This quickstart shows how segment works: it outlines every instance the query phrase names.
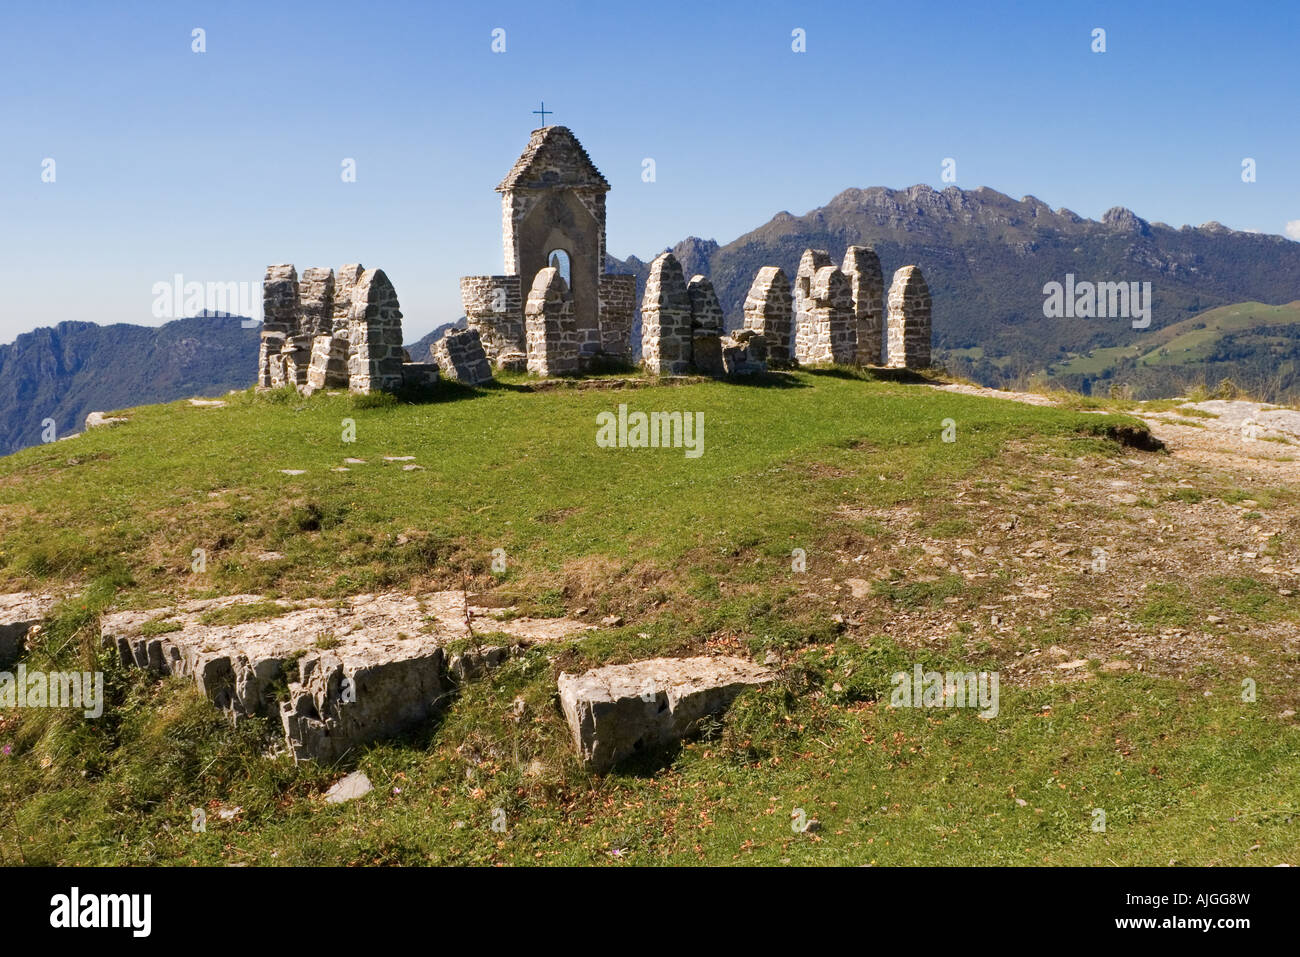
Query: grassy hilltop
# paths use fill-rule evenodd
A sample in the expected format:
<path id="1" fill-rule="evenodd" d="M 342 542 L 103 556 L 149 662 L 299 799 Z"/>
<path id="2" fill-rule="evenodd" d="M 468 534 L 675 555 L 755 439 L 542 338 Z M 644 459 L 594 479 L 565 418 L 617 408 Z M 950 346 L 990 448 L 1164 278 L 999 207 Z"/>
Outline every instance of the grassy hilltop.
<path id="1" fill-rule="evenodd" d="M 102 719 L 50 711 L 0 712 L 0 863 L 493 863 L 1266 864 L 1299 861 L 1300 732 L 1284 712 L 1296 709 L 1300 599 L 1230 557 L 1249 547 L 1279 568 L 1300 563 L 1293 535 L 1270 532 L 1300 505 L 1295 486 L 1188 466 L 1109 438 L 1136 419 L 1095 409 L 1040 407 L 958 394 L 859 372 L 823 370 L 768 377 L 763 384 L 702 383 L 532 393 L 514 380 L 476 391 L 445 385 L 433 401 L 241 392 L 216 409 L 180 403 L 129 410 L 130 422 L 0 459 L 0 591 L 37 590 L 70 594 L 28 655 L 28 668 L 102 667 L 110 693 Z M 623 619 L 575 640 L 537 646 L 460 692 L 437 722 L 329 768 L 266 755 L 275 732 L 257 718 L 233 726 L 184 679 L 151 680 L 96 647 L 98 612 L 246 591 L 290 599 L 466 587 L 523 615 Z M 600 779 L 580 771 L 554 698 L 557 672 L 654 656 L 716 652 L 779 659 L 780 681 L 742 696 L 723 721 L 701 738 Z M 1001 672 L 1000 714 L 986 721 L 970 709 L 890 709 L 890 673 L 925 669 Z M 704 412 L 704 451 L 597 448 L 596 415 L 622 403 L 632 410 Z M 365 771 L 376 790 L 342 807 L 323 804 L 321 791 L 352 766 Z M 790 816 L 801 811 L 821 827 L 796 834 Z M 189 829 L 195 807 L 208 809 L 207 833 Z M 1258 701 L 1242 702 L 1244 677 L 1258 682 Z M 491 572 L 493 549 L 505 550 L 506 573 Z M 206 551 L 206 572 L 192 572 L 194 549 Z M 795 548 L 807 553 L 806 572 L 791 567 Z"/>

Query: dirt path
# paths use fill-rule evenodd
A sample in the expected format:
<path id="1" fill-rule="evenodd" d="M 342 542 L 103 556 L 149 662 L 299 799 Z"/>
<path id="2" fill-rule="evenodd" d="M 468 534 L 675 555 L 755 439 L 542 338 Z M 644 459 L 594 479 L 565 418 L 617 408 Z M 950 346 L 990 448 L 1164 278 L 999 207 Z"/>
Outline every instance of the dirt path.
<path id="1" fill-rule="evenodd" d="M 1253 483 L 1276 485 L 1300 482 L 1300 412 L 1245 400 L 1210 400 L 1201 402 L 1187 402 L 1174 411 L 1150 411 L 1139 409 L 1131 413 L 1145 422 L 1155 436 L 1165 443 L 1171 455 L 1179 461 L 1237 474 Z M 1052 398 L 1041 394 L 1005 391 L 958 384 L 934 386 L 942 390 L 1043 406 L 1059 404 Z"/>

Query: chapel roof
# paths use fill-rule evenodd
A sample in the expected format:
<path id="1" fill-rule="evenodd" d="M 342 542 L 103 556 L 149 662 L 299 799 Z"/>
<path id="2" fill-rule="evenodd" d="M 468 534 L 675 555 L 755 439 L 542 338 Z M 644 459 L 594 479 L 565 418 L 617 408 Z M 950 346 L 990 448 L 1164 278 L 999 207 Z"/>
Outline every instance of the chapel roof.
<path id="1" fill-rule="evenodd" d="M 570 129 L 562 126 L 548 126 L 532 131 L 528 145 L 507 175 L 495 190 L 501 192 L 516 189 L 541 189 L 557 187 L 596 188 L 606 192 L 610 187 L 608 182 L 594 165 L 586 151 Z"/>

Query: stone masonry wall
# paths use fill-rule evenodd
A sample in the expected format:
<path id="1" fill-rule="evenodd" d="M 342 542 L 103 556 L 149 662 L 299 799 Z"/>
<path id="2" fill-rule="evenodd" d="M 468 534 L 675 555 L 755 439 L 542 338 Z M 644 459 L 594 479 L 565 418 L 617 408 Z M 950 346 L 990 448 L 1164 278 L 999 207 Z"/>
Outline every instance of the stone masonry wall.
<path id="1" fill-rule="evenodd" d="M 781 267 L 768 266 L 760 269 L 748 292 L 744 305 L 744 328 L 762 335 L 766 341 L 767 351 L 766 361 L 774 368 L 789 367 L 791 355 L 793 315 L 790 282 Z"/>
<path id="2" fill-rule="evenodd" d="M 691 310 L 693 335 L 692 360 L 696 371 L 705 375 L 720 376 L 725 374 L 722 339 L 724 324 L 724 316 L 711 280 L 702 275 L 694 275 L 688 283 L 687 289 Z"/>
<path id="3" fill-rule="evenodd" d="M 544 377 L 578 373 L 577 329 L 566 284 L 556 268 L 548 267 L 537 272 L 525 306 L 525 321 L 527 341 L 527 372 Z"/>
<path id="4" fill-rule="evenodd" d="M 503 354 L 525 352 L 524 306 L 521 277 L 517 275 L 502 276 L 469 276 L 460 278 L 460 290 L 469 328 L 477 329 L 483 349 L 490 360 L 495 362 Z"/>
<path id="5" fill-rule="evenodd" d="M 334 296 L 332 315 L 332 334 L 346 340 L 349 328 L 353 288 L 364 272 L 363 265 L 356 263 L 342 265 L 335 273 Z"/>
<path id="6" fill-rule="evenodd" d="M 879 365 L 882 360 L 882 338 L 884 322 L 883 277 L 879 258 L 871 246 L 848 246 L 841 270 L 849 280 L 855 316 L 856 347 L 855 364 L 860 365 Z"/>
<path id="7" fill-rule="evenodd" d="M 304 270 L 300 284 L 299 306 L 300 328 L 302 334 L 313 340 L 318 336 L 332 334 L 333 324 L 333 304 L 335 292 L 335 278 L 333 270 L 320 267 L 312 267 Z"/>
<path id="8" fill-rule="evenodd" d="M 827 363 L 850 364 L 854 361 L 856 350 L 852 293 L 848 278 L 835 265 L 827 265 L 818 269 L 812 279 L 809 291 L 797 319 L 795 353 L 798 362 L 809 364 Z"/>
<path id="9" fill-rule="evenodd" d="M 631 334 L 634 320 L 636 276 L 602 273 L 599 278 L 601 349 L 606 356 L 623 361 L 631 361 Z"/>
<path id="10" fill-rule="evenodd" d="M 313 338 L 307 377 L 307 386 L 310 391 L 328 388 L 348 388 L 348 339 L 328 334 L 324 334 Z"/>
<path id="11" fill-rule="evenodd" d="M 693 359 L 693 335 L 690 299 L 681 266 L 671 252 L 664 252 L 652 261 L 642 301 L 642 357 L 646 371 L 655 375 L 675 375 L 689 373 Z"/>
<path id="12" fill-rule="evenodd" d="M 381 269 L 366 270 L 354 287 L 350 315 L 349 338 L 351 353 L 349 359 L 349 387 L 352 392 L 365 394 L 376 390 L 395 391 L 403 384 L 402 368 L 403 356 L 401 320 L 402 315 L 394 288 Z"/>
<path id="13" fill-rule="evenodd" d="M 806 310 L 811 308 L 810 295 L 812 279 L 818 270 L 828 265 L 834 265 L 827 251 L 823 250 L 806 249 L 801 257 L 793 286 L 793 300 L 796 336 L 800 325 L 807 321 Z"/>
<path id="14" fill-rule="evenodd" d="M 285 339 L 299 333 L 299 287 L 296 269 L 292 264 L 275 264 L 267 267 L 263 285 L 263 321 L 259 351 L 258 386 L 268 388 L 284 384 L 283 362 L 280 356 Z"/>
<path id="15" fill-rule="evenodd" d="M 900 268 L 894 274 L 888 297 L 888 365 L 895 368 L 920 369 L 930 366 L 931 350 L 931 296 L 919 266 L 910 265 Z"/>

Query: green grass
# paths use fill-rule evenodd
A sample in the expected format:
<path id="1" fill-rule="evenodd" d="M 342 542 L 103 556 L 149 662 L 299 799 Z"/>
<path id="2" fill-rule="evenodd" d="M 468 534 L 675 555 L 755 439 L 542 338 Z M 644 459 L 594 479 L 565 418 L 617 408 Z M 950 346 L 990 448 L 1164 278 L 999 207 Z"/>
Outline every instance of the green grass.
<path id="1" fill-rule="evenodd" d="M 849 627 L 825 590 L 857 551 L 924 530 L 943 540 L 977 533 L 951 505 L 955 485 L 1033 491 L 1031 479 L 1008 480 L 1008 450 L 1029 449 L 1086 466 L 1122 454 L 1103 432 L 1124 418 L 999 402 L 838 373 L 802 372 L 766 386 L 715 383 L 618 391 L 444 390 L 441 402 L 243 394 L 222 410 L 175 405 L 134 410 L 131 423 L 0 460 L 0 580 L 6 588 L 79 588 L 35 641 L 28 667 L 96 667 L 106 674 L 106 713 L 94 722 L 60 710 L 0 713 L 0 862 L 38 864 L 526 864 L 711 863 L 1050 864 L 1291 863 L 1300 844 L 1298 731 L 1276 715 L 1295 698 L 1286 685 L 1261 679 L 1257 703 L 1241 702 L 1238 675 L 1197 674 L 1193 680 L 1099 672 L 1081 681 L 1002 689 L 1000 713 L 889 708 L 889 675 L 917 663 L 938 670 L 999 670 L 1017 659 L 974 629 L 986 585 L 937 569 L 932 576 L 863 567 L 874 588 L 863 623 Z M 515 615 L 620 614 L 628 623 L 531 650 L 458 693 L 438 720 L 328 768 L 265 755 L 279 730 L 258 719 L 231 724 L 185 679 L 152 680 L 96 646 L 98 614 L 112 606 L 161 607 L 183 598 L 244 592 L 290 598 L 468 585 L 516 605 Z M 556 700 L 556 673 L 644 657 L 712 652 L 779 656 L 781 681 L 746 695 L 702 737 L 598 779 L 579 769 Z M 1212 602 L 1253 620 L 1290 620 L 1296 605 L 1234 578 L 1149 589 L 1137 617 L 1159 625 L 1184 621 Z M 623 402 L 632 409 L 703 411 L 705 454 L 595 447 L 595 415 Z M 942 612 L 959 623 L 917 649 L 886 633 L 893 616 Z M 1021 646 L 1088 623 L 1093 613 L 1065 593 L 1038 633 L 1015 637 Z M 345 806 L 324 805 L 321 791 L 353 765 L 368 774 L 376 790 Z M 823 824 L 818 833 L 794 833 L 790 817 L 800 809 Z M 221 617 L 228 624 L 270 611 L 265 602 Z M 941 442 L 943 419 L 958 421 L 958 442 Z M 344 418 L 355 419 L 357 443 L 340 442 Z M 1090 830 L 1095 807 L 1107 811 L 1107 832 Z M 192 572 L 194 548 L 207 551 L 207 572 Z M 793 549 L 805 550 L 807 572 L 792 570 Z M 421 471 L 382 460 L 412 454 Z M 303 645 L 329 646 L 331 635 L 303 636 Z M 195 809 L 206 811 L 206 831 L 191 830 Z M 493 549 L 504 550 L 506 570 L 492 572 Z M 367 460 L 339 473 L 345 456 Z"/>

